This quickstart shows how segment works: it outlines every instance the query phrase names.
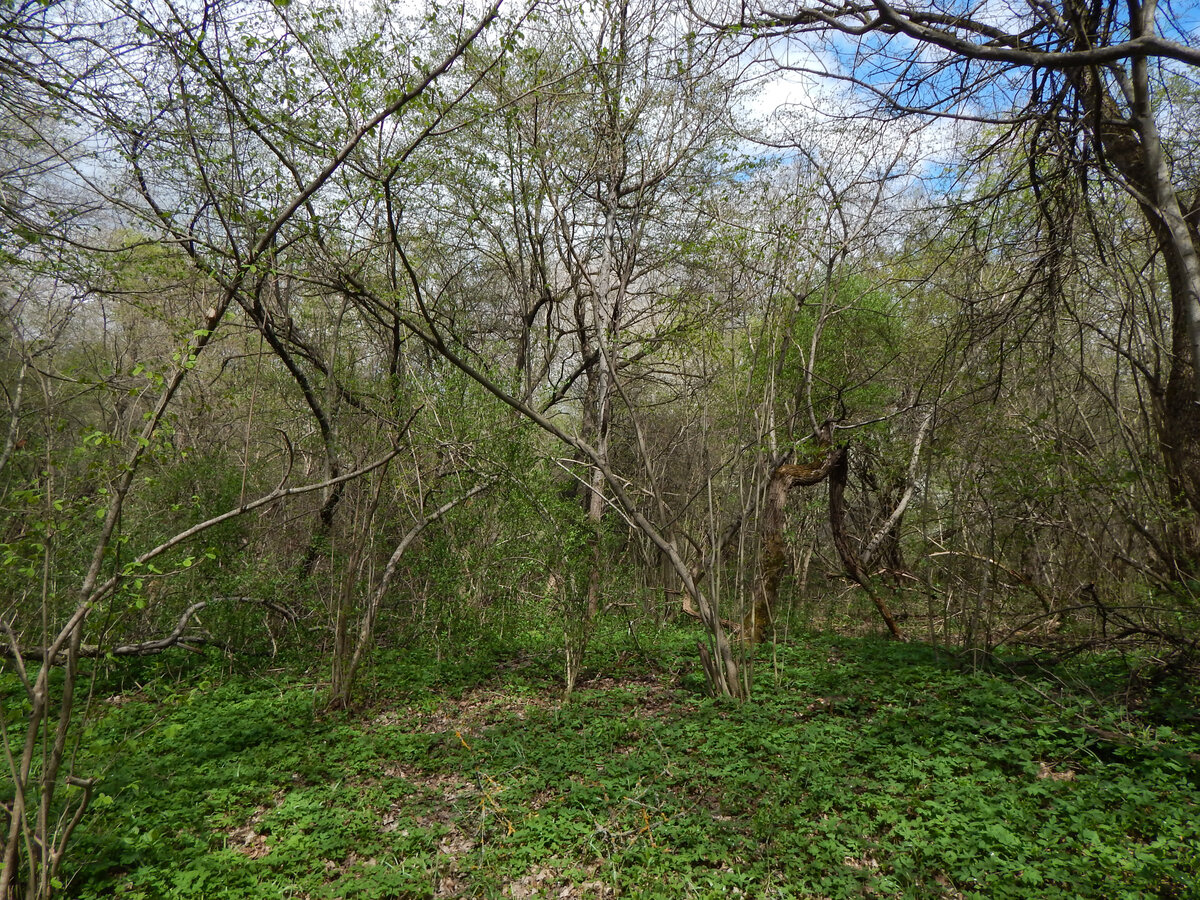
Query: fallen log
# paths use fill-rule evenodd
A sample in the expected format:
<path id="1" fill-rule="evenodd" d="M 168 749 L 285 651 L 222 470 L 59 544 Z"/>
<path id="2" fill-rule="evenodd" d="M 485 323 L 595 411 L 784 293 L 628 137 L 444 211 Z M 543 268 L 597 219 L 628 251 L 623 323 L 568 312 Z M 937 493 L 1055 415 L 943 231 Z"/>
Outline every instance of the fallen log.
<path id="1" fill-rule="evenodd" d="M 189 626 L 197 615 L 211 604 L 220 602 L 254 604 L 280 616 L 290 623 L 297 619 L 296 613 L 287 607 L 274 601 L 251 597 L 218 597 L 193 603 L 184 611 L 171 632 L 159 638 L 107 648 L 100 645 L 81 645 L 78 652 L 80 658 L 116 657 L 153 655 L 174 647 L 191 650 L 210 642 L 212 638 L 205 633 L 189 630 Z M 0 650 L 7 657 L 17 659 L 33 659 L 46 662 L 47 651 L 45 647 L 20 648 L 14 632 L 6 621 L 3 628 L 7 635 L 7 642 Z M 60 650 L 50 662 L 55 665 L 65 662 L 66 650 Z"/>

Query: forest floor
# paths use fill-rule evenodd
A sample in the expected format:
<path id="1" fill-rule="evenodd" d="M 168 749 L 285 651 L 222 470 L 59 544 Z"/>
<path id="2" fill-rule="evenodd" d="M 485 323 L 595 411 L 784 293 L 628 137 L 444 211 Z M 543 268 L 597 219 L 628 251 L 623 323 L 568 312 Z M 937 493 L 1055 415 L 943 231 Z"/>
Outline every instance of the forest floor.
<path id="1" fill-rule="evenodd" d="M 760 651 L 753 702 L 740 706 L 705 698 L 691 634 L 668 629 L 638 643 L 616 628 L 593 642 L 584 678 L 569 703 L 562 698 L 561 653 L 538 635 L 442 661 L 420 652 L 384 651 L 365 679 L 359 707 L 323 714 L 317 678 L 225 672 L 210 662 L 171 672 L 168 662 L 145 662 L 100 688 L 102 713 L 83 741 L 81 772 L 108 760 L 96 801 L 72 847 L 76 868 L 64 894 L 84 898 L 402 898 L 969 897 L 1200 898 L 1200 739 L 1194 693 L 1179 687 L 1131 705 L 1117 702 L 1102 660 L 1058 678 L 967 671 L 945 652 L 873 638 L 802 636 Z"/>

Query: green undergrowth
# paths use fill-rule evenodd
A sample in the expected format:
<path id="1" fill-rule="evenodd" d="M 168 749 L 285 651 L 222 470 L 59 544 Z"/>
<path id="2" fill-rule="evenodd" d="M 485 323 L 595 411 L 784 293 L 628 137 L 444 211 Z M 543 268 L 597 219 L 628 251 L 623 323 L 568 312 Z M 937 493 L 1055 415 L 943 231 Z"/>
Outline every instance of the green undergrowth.
<path id="1" fill-rule="evenodd" d="M 100 793 L 73 849 L 78 867 L 66 891 L 77 898 L 124 898 L 741 897 L 1200 898 L 1200 764 L 1200 736 L 1180 723 L 1097 700 L 1086 688 L 965 671 L 930 649 L 875 640 L 802 637 L 760 654 L 754 700 L 740 707 L 704 697 L 688 634 L 667 630 L 651 646 L 615 632 L 597 642 L 573 700 L 562 703 L 557 655 L 536 638 L 506 650 L 484 648 L 454 663 L 413 651 L 384 653 L 367 679 L 368 698 L 355 710 L 322 715 L 317 684 L 245 675 L 113 696 L 83 750 L 97 760 L 109 760 Z"/>

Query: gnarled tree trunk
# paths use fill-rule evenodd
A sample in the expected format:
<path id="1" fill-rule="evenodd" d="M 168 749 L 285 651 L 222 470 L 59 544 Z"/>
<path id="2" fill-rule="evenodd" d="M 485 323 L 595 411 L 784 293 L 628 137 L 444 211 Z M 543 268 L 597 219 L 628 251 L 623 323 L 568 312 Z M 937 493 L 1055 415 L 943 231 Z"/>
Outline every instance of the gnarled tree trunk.
<path id="1" fill-rule="evenodd" d="M 775 468 L 768 483 L 762 530 L 762 556 L 759 580 L 754 591 L 754 601 L 743 620 L 742 639 L 748 645 L 758 644 L 772 624 L 779 586 L 785 573 L 787 557 L 783 536 L 783 528 L 788 494 L 796 487 L 815 485 L 826 478 L 839 455 L 845 455 L 841 449 L 829 452 L 823 460 L 805 464 L 781 464 Z"/>
<path id="2" fill-rule="evenodd" d="M 848 449 L 840 448 L 835 453 L 829 476 L 829 510 L 831 530 L 836 548 L 848 575 L 867 592 L 894 638 L 905 640 L 886 601 L 871 585 L 867 568 L 869 561 L 863 559 L 853 545 L 845 527 L 845 510 L 844 495 L 848 477 Z"/>

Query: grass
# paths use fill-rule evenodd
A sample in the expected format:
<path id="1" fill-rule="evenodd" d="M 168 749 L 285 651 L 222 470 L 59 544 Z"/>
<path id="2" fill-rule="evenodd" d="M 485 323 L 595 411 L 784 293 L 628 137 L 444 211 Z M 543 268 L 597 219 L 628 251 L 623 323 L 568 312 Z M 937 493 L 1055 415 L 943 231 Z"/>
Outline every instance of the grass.
<path id="1" fill-rule="evenodd" d="M 963 671 L 930 649 L 870 639 L 806 637 L 762 654 L 753 702 L 740 707 L 704 698 L 686 633 L 666 631 L 644 652 L 616 634 L 599 640 L 589 660 L 594 669 L 564 705 L 554 651 L 535 639 L 511 650 L 484 649 L 462 662 L 439 662 L 418 652 L 384 654 L 371 674 L 371 699 L 351 712 L 317 716 L 313 683 L 241 676 L 188 687 L 156 681 L 158 694 L 116 694 L 87 739 L 86 752 L 113 762 L 74 853 L 79 866 L 66 893 L 81 898 L 495 898 L 872 897 L 1200 898 L 1200 767 L 1186 754 L 1200 751 L 1200 735 L 1150 712 L 1100 704 L 1085 690 Z M 1132 743 L 1109 742 L 1087 726 L 1129 735 Z"/>

